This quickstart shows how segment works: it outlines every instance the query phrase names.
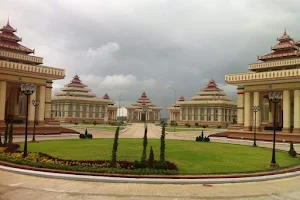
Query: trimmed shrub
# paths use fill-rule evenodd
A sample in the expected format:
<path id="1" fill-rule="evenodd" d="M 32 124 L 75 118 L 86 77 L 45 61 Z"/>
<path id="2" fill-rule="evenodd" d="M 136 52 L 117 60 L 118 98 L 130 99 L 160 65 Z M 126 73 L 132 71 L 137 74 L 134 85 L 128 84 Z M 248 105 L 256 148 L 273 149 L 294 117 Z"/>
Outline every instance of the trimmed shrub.
<path id="1" fill-rule="evenodd" d="M 192 126 L 188 123 L 186 123 L 185 125 L 186 127 L 190 127 Z"/>
<path id="2" fill-rule="evenodd" d="M 78 125 L 78 122 L 73 123 L 76 125 Z"/>
<path id="3" fill-rule="evenodd" d="M 217 128 L 220 129 L 221 127 L 221 125 L 217 125 Z"/>
<path id="4" fill-rule="evenodd" d="M 204 136 L 203 129 L 201 135 L 201 136 L 196 137 L 196 141 L 203 142 L 210 142 L 210 138 L 208 136 Z"/>
<path id="5" fill-rule="evenodd" d="M 8 144 L 11 144 L 13 141 L 13 123 L 11 123 L 8 136 Z"/>
<path id="6" fill-rule="evenodd" d="M 199 126 L 198 122 L 196 122 L 195 125 L 197 128 Z"/>
<path id="7" fill-rule="evenodd" d="M 94 119 L 93 124 L 95 127 L 97 123 Z"/>
<path id="8" fill-rule="evenodd" d="M 295 157 L 296 157 L 297 154 L 295 150 L 294 149 L 293 143 L 291 140 L 290 145 L 290 150 L 288 152 L 290 156 Z"/>
<path id="9" fill-rule="evenodd" d="M 81 139 L 85 139 L 86 138 L 85 134 L 81 133 L 79 135 L 80 140 Z"/>
<path id="10" fill-rule="evenodd" d="M 161 144 L 160 149 L 160 162 L 165 162 L 165 125 L 163 125 L 162 129 L 162 133 L 160 139 Z"/>
<path id="11" fill-rule="evenodd" d="M 178 125 L 176 121 L 171 121 L 171 126 L 173 126 L 173 127 Z"/>

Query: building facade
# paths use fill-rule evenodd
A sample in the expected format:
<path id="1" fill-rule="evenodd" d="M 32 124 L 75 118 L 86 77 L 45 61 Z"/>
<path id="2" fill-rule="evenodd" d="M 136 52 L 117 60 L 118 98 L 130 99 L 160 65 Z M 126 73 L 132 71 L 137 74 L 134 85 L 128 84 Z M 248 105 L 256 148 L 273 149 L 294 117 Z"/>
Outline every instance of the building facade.
<path id="1" fill-rule="evenodd" d="M 277 117 L 275 118 L 277 126 L 281 128 L 283 132 L 300 134 L 300 49 L 299 51 L 300 42 L 295 42 L 286 32 L 278 39 L 278 43 L 272 47 L 273 52 L 266 55 L 256 57 L 259 62 L 248 65 L 249 72 L 232 74 L 225 75 L 225 81 L 230 84 L 236 85 L 238 92 L 238 122 L 237 126 L 231 128 L 248 131 L 253 129 L 255 122 L 254 114 L 252 110 L 253 106 L 259 106 L 259 111 L 257 112 L 256 123 L 257 130 L 266 130 L 274 128 L 273 127 L 274 110 L 276 109 Z M 280 92 L 283 96 L 283 98 L 276 108 L 273 103 L 270 101 L 268 96 L 270 92 Z"/>
<path id="2" fill-rule="evenodd" d="M 105 94 L 103 98 L 97 98 L 95 94 L 91 92 L 91 91 L 86 85 L 82 83 L 78 75 L 75 75 L 72 81 L 64 87 L 60 89 L 62 91 L 55 93 L 52 99 L 52 118 L 61 122 L 66 123 L 94 123 L 92 122 L 101 123 L 115 121 L 117 120 L 117 106 L 114 106 L 115 102 L 111 100 L 107 93 Z"/>
<path id="3" fill-rule="evenodd" d="M 192 97 L 191 101 L 186 101 L 183 96 L 171 107 L 167 108 L 170 112 L 170 120 L 175 121 L 180 125 L 189 124 L 194 126 L 196 122 L 199 125 L 220 125 L 224 127 L 228 125 L 236 122 L 236 103 L 229 97 L 222 90 L 218 88 L 214 80 L 210 80 L 207 86 L 199 91 L 196 96 Z"/>
<path id="4" fill-rule="evenodd" d="M 160 120 L 160 112 L 162 108 L 151 103 L 151 100 L 148 98 L 146 93 L 144 91 L 141 96 L 136 103 L 131 105 L 131 106 L 126 107 L 127 111 L 127 118 L 128 122 L 145 122 L 143 121 L 152 122 L 159 122 Z M 147 111 L 144 110 L 148 109 L 147 110 Z"/>
<path id="5" fill-rule="evenodd" d="M 31 55 L 35 51 L 19 44 L 23 39 L 14 34 L 18 31 L 12 27 L 8 20 L 7 24 L 0 29 L 0 128 L 2 133 L 5 120 L 10 120 L 18 121 L 20 127 L 25 124 L 26 112 L 26 104 L 28 103 L 29 105 L 28 113 L 29 127 L 33 125 L 35 114 L 35 108 L 31 102 L 34 100 L 39 100 L 40 104 L 37 108 L 37 114 L 38 128 L 45 125 L 45 123 L 50 123 L 51 119 L 51 98 L 52 82 L 53 80 L 62 79 L 65 77 L 65 71 L 62 69 L 44 66 L 43 65 L 43 58 Z M 27 103 L 26 96 L 22 94 L 20 88 L 23 83 L 35 84 L 37 87 L 36 91 L 30 96 L 30 101 L 28 102 Z M 24 133 L 24 128 L 22 128 L 22 132 Z"/>

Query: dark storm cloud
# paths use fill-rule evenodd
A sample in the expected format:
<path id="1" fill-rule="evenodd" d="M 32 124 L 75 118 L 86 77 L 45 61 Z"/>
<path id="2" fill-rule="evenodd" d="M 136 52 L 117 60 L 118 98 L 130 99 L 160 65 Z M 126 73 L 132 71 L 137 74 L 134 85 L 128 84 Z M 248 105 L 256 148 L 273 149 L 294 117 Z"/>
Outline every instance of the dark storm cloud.
<path id="1" fill-rule="evenodd" d="M 69 0 L 65 1 L 46 1 L 30 0 L 24 1 L 2 0 L 0 11 L 1 23 L 5 24 L 8 15 L 13 26 L 19 30 L 17 34 L 23 38 L 23 44 L 36 49 L 37 56 L 44 57 L 45 64 L 66 69 L 67 76 L 65 80 L 55 82 L 57 87 L 66 84 L 77 72 L 97 95 L 101 96 L 107 91 L 113 99 L 118 100 L 120 92 L 127 91 L 125 98 L 125 104 L 133 103 L 139 97 L 143 90 L 147 92 L 154 103 L 163 106 L 170 105 L 174 97 L 173 91 L 166 89 L 170 86 L 176 88 L 178 96 L 183 94 L 187 100 L 204 87 L 210 78 L 214 78 L 220 86 L 231 96 L 235 96 L 235 87 L 229 86 L 224 83 L 224 77 L 225 73 L 245 72 L 249 63 L 256 62 L 256 56 L 271 52 L 269 47 L 276 44 L 276 38 L 280 36 L 286 27 L 289 34 L 296 39 L 300 40 L 300 28 L 299 24 L 300 12 L 300 4 L 298 0 L 208 0 L 180 1 L 176 0 L 144 1 L 133 0 L 123 1 L 94 1 L 90 0 L 80 1 Z"/>

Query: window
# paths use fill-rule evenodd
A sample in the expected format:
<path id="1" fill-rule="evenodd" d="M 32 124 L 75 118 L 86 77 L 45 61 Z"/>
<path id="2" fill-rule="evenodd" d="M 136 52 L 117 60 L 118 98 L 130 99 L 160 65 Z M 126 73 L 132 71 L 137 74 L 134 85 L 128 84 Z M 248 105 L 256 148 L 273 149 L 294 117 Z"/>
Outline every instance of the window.
<path id="1" fill-rule="evenodd" d="M 227 121 L 227 109 L 225 109 L 225 121 Z"/>
<path id="2" fill-rule="evenodd" d="M 186 108 L 182 108 L 182 120 L 186 120 Z"/>
<path id="3" fill-rule="evenodd" d="M 99 118 L 99 105 L 96 105 L 95 108 L 95 118 Z"/>
<path id="4" fill-rule="evenodd" d="M 265 98 L 263 98 L 263 108 L 262 113 L 263 111 L 262 120 L 265 121 L 269 121 L 269 114 L 270 110 L 269 103 L 269 99 Z"/>
<path id="5" fill-rule="evenodd" d="M 200 111 L 200 120 L 203 121 L 204 121 L 204 108 L 201 108 Z"/>
<path id="6" fill-rule="evenodd" d="M 194 119 L 195 121 L 198 120 L 198 108 L 195 108 L 194 111 Z"/>
<path id="7" fill-rule="evenodd" d="M 231 119 L 232 114 L 231 116 L 232 113 L 230 108 L 228 111 L 229 117 L 228 115 L 228 120 L 230 123 Z"/>
<path id="8" fill-rule="evenodd" d="M 105 116 L 105 107 L 106 106 L 102 105 L 101 113 L 101 117 L 104 118 Z"/>
<path id="9" fill-rule="evenodd" d="M 93 105 L 89 105 L 89 118 L 93 118 Z"/>
<path id="10" fill-rule="evenodd" d="M 211 121 L 211 108 L 207 108 L 207 121 Z"/>
<path id="11" fill-rule="evenodd" d="M 82 117 L 85 118 L 86 118 L 86 105 L 84 105 L 86 104 L 82 105 Z"/>
<path id="12" fill-rule="evenodd" d="M 188 108 L 188 120 L 192 120 L 192 108 Z"/>
<path id="13" fill-rule="evenodd" d="M 77 103 L 76 106 L 76 110 L 75 117 L 80 117 L 80 104 Z"/>
<path id="14" fill-rule="evenodd" d="M 218 109 L 216 107 L 214 110 L 214 121 L 218 121 Z"/>
<path id="15" fill-rule="evenodd" d="M 70 104 L 69 105 L 68 117 L 73 117 L 73 106 L 74 105 Z"/>

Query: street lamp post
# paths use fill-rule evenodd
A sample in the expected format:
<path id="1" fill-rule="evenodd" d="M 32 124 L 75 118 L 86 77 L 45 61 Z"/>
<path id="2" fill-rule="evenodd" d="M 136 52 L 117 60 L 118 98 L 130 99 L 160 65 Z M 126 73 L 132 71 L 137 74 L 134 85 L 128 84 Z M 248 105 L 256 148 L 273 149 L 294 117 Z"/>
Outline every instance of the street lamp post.
<path id="1" fill-rule="evenodd" d="M 35 92 L 36 90 L 36 85 L 32 84 L 22 84 L 21 87 L 21 92 L 27 96 L 26 107 L 26 118 L 25 135 L 25 139 L 24 148 L 23 157 L 25 158 L 27 155 L 27 144 L 28 128 L 28 114 L 29 100 L 29 96 Z"/>
<path id="2" fill-rule="evenodd" d="M 173 124 L 174 128 L 174 132 L 175 132 L 176 122 L 176 89 L 172 87 L 170 87 L 168 88 L 174 90 L 174 111 L 175 121 L 174 119 L 175 123 Z"/>
<path id="3" fill-rule="evenodd" d="M 147 105 L 143 105 L 143 107 L 142 108 L 145 113 L 145 120 L 144 127 L 147 128 L 147 112 L 149 108 Z"/>
<path id="4" fill-rule="evenodd" d="M 33 104 L 35 108 L 34 119 L 33 135 L 32 142 L 35 142 L 35 134 L 36 120 L 36 109 L 38 105 L 39 107 L 40 101 L 38 100 L 32 100 L 32 104 Z"/>
<path id="5" fill-rule="evenodd" d="M 282 94 L 279 92 L 273 92 L 269 93 L 269 99 L 273 104 L 274 102 L 274 110 L 273 127 L 273 144 L 272 155 L 272 159 L 269 167 L 276 168 L 280 166 L 276 163 L 275 152 L 275 140 L 276 136 L 277 122 L 276 123 L 277 115 L 277 105 L 282 99 Z"/>
<path id="6" fill-rule="evenodd" d="M 256 115 L 259 110 L 259 106 L 255 105 L 254 105 L 252 109 L 254 113 L 254 119 L 255 117 L 254 122 L 254 140 L 253 147 L 254 147 L 258 146 L 256 144 Z"/>

